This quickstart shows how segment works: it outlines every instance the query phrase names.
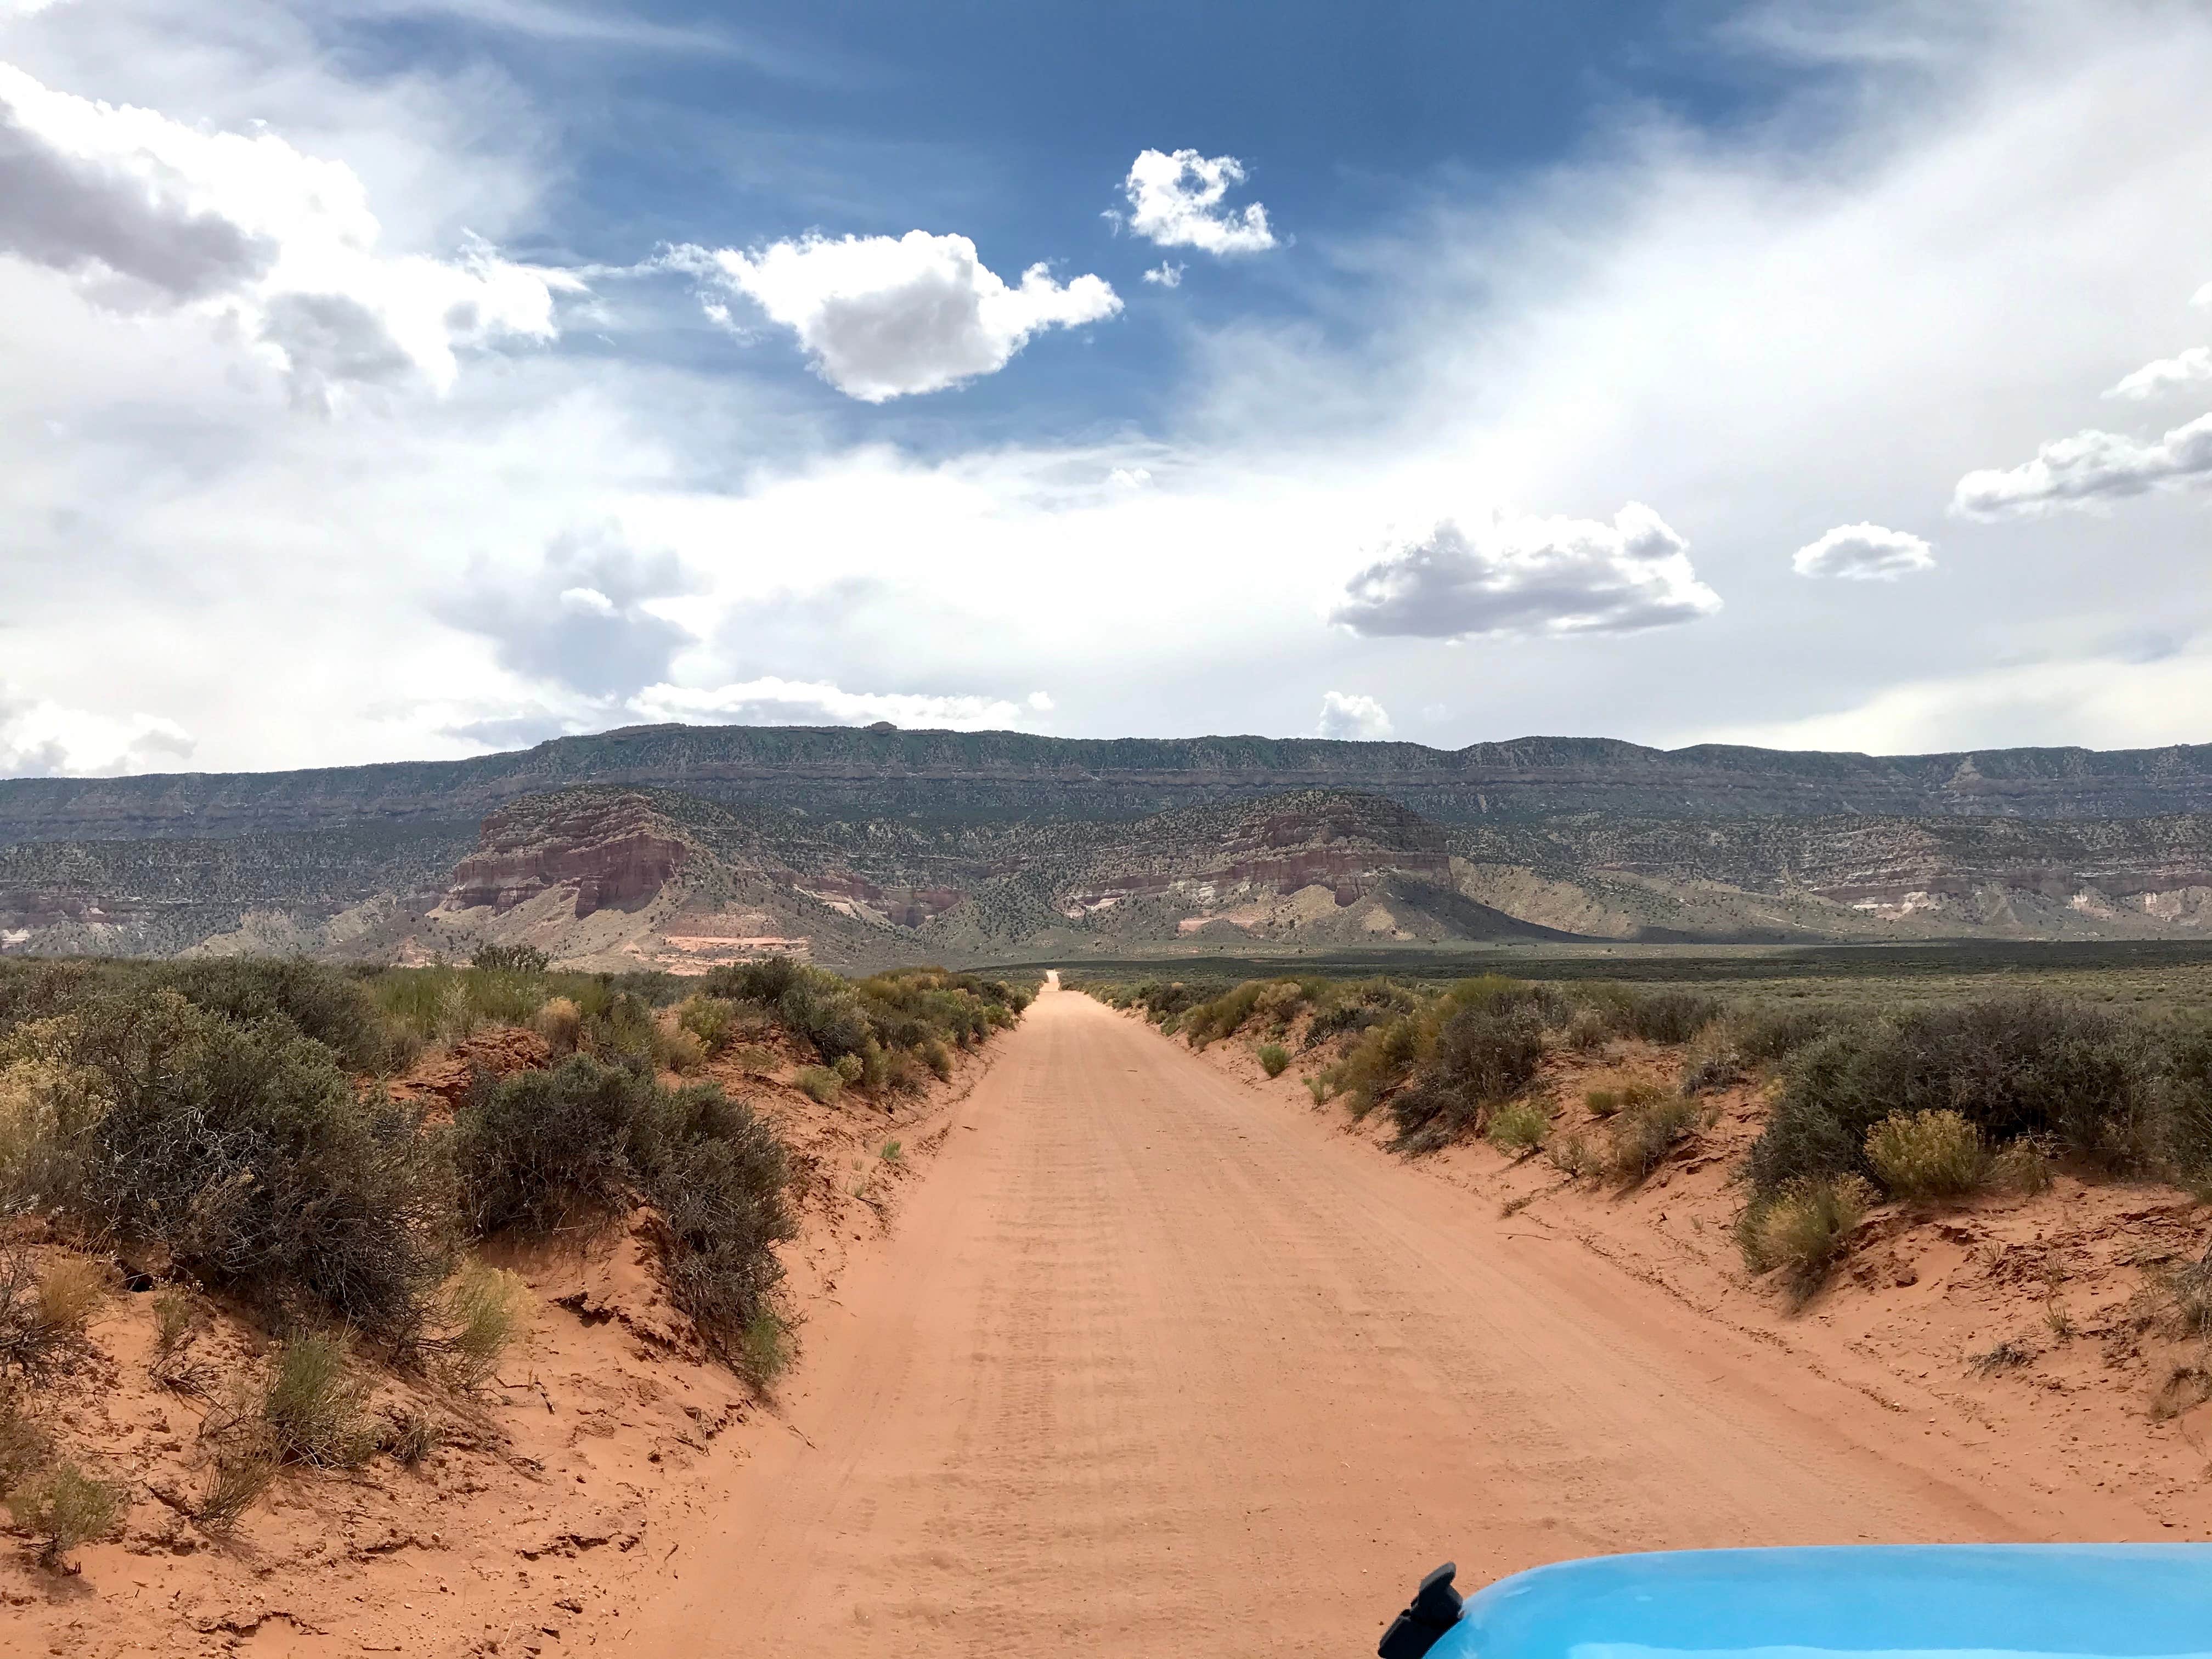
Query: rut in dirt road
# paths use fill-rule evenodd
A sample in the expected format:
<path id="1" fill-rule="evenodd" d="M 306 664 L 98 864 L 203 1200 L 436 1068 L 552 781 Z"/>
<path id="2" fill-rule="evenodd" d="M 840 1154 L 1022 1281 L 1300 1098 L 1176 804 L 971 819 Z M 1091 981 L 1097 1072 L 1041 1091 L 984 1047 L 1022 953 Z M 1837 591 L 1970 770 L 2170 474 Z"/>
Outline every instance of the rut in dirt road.
<path id="1" fill-rule="evenodd" d="M 784 1403 L 792 1431 L 731 1475 L 726 1504 L 673 1553 L 666 1593 L 629 1633 L 640 1655 L 1352 1655 L 1366 1652 L 1420 1571 L 1455 1556 L 1468 1587 L 1539 1561 L 1604 1551 L 1746 1544 L 2057 1537 L 2118 1528 L 2092 1510 L 1997 1483 L 1848 1389 L 1821 1382 L 1566 1243 L 1498 1218 L 1486 1206 L 1229 1081 L 1153 1032 L 1077 994 L 1047 990 L 967 1103 L 880 1258 L 860 1265 L 807 1329 L 808 1356 Z"/>

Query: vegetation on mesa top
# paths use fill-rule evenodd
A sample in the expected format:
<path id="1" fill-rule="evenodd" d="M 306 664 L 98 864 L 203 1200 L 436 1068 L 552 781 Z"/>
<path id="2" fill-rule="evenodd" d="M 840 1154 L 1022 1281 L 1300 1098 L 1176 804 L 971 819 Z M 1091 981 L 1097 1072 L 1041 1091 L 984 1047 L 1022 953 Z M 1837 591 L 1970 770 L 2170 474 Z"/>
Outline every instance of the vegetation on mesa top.
<path id="1" fill-rule="evenodd" d="M 951 1071 L 953 1054 L 1017 1020 L 1029 994 L 1003 982 L 932 969 L 906 969 L 855 982 L 781 959 L 724 969 L 703 981 L 550 973 L 541 952 L 486 950 L 471 966 L 351 973 L 297 962 L 0 963 L 0 1218 L 33 1217 L 77 1255 L 0 1245 L 0 1492 L 57 1560 L 113 1517 L 112 1486 L 58 1455 L 40 1414 L 43 1385 L 88 1352 L 84 1330 L 115 1258 L 159 1283 L 157 1365 L 188 1343 L 194 1322 L 219 1305 L 290 1339 L 243 1406 L 212 1419 L 207 1486 L 195 1513 L 211 1531 L 235 1523 L 285 1462 L 352 1465 L 380 1453 L 421 1455 L 426 1425 L 367 1425 L 351 1345 L 464 1391 L 488 1378 L 523 1316 L 520 1282 L 473 1259 L 472 1247 L 493 1237 L 642 1224 L 670 1297 L 710 1350 L 761 1382 L 790 1351 L 774 1246 L 793 1232 L 785 1148 L 751 1105 L 692 1075 L 719 1058 L 724 1074 L 771 1075 L 796 1058 L 828 1078 L 817 1097 L 917 1091 Z M 433 1043 L 462 1042 L 488 1025 L 528 1024 L 544 1060 L 501 1078 L 478 1070 L 447 1122 L 375 1081 L 403 1073 Z"/>
<path id="2" fill-rule="evenodd" d="M 1636 1186 L 1712 1127 L 1706 1097 L 1738 1083 L 1763 1085 L 1765 1118 L 1743 1170 L 1747 1192 L 1736 1235 L 1747 1264 L 1804 1296 L 1817 1285 L 1869 1209 L 1887 1200 L 1949 1203 L 1996 1188 L 2040 1191 L 2058 1164 L 2086 1175 L 2169 1182 L 2212 1202 L 2212 1017 L 2124 1012 L 2033 991 L 1904 1007 L 1724 1001 L 1687 988 L 1642 989 L 1599 981 L 1545 986 L 1490 975 L 1437 988 L 1381 978 L 1111 981 L 1066 975 L 1069 986 L 1142 1015 L 1198 1048 L 1244 1035 L 1268 1076 L 1288 1069 L 1296 1043 L 1316 1105 L 1340 1097 L 1355 1118 L 1386 1109 L 1401 1150 L 1418 1154 L 1478 1134 L 1516 1154 L 1545 1151 L 1570 1182 L 1589 1176 Z M 1625 1039 L 1676 1052 L 1676 1085 L 1591 1088 L 1581 1103 L 1589 1130 L 1561 1130 L 1553 1057 L 1601 1054 Z"/>

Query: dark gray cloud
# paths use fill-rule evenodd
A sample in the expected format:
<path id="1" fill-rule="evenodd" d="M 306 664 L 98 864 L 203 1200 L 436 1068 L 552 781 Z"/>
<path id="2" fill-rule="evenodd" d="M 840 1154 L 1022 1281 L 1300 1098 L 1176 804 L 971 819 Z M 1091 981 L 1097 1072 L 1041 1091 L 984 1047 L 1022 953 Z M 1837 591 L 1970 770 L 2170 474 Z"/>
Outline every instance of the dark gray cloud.
<path id="1" fill-rule="evenodd" d="M 1480 635 L 1632 632 L 1694 620 L 1718 611 L 1722 601 L 1698 578 L 1687 556 L 1687 544 L 1648 507 L 1631 502 L 1610 523 L 1558 518 L 1496 520 L 1470 535 L 1452 521 L 1441 522 L 1420 539 L 1398 547 L 1352 577 L 1329 619 L 1362 635 L 1451 639 Z"/>
<path id="2" fill-rule="evenodd" d="M 610 528 L 566 533 L 550 544 L 535 570 L 511 573 L 478 561 L 457 591 L 437 604 L 436 613 L 446 623 L 491 641 L 500 665 L 520 675 L 595 698 L 623 697 L 665 679 L 675 654 L 695 641 L 690 633 L 643 608 L 646 601 L 694 592 L 695 586 L 672 551 L 639 553 Z"/>

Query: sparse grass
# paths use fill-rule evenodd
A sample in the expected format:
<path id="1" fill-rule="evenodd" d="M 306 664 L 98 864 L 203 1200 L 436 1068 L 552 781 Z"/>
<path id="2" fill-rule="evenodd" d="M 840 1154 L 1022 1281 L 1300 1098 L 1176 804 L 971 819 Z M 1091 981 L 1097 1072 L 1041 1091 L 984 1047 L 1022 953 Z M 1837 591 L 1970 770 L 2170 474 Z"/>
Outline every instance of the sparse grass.
<path id="1" fill-rule="evenodd" d="M 189 1293 L 175 1286 L 156 1293 L 151 1300 L 155 1323 L 153 1358 L 157 1369 L 173 1360 L 189 1340 L 198 1322 L 198 1310 Z"/>
<path id="2" fill-rule="evenodd" d="M 327 1468 L 350 1468 L 365 1462 L 376 1449 L 378 1437 L 363 1422 L 368 1388 L 352 1371 L 343 1338 L 331 1333 L 310 1333 L 295 1338 L 280 1350 L 259 1403 L 259 1414 L 269 1432 L 270 1447 L 277 1462 Z"/>
<path id="3" fill-rule="evenodd" d="M 1316 1108 L 1326 1105 L 1331 1095 L 1331 1080 L 1328 1072 L 1323 1072 L 1307 1076 L 1303 1081 Z"/>
<path id="4" fill-rule="evenodd" d="M 1737 1242 L 1747 1265 L 1754 1273 L 1779 1269 L 1794 1296 L 1801 1301 L 1815 1291 L 1876 1198 L 1874 1188 L 1863 1176 L 1846 1176 L 1802 1179 L 1781 1193 L 1754 1202 L 1743 1212 L 1736 1225 Z"/>
<path id="5" fill-rule="evenodd" d="M 1977 1374 L 1986 1376 L 2025 1365 L 2035 1358 L 2035 1351 L 2021 1339 L 2010 1338 L 2002 1340 L 1988 1350 L 1971 1357 L 1969 1363 Z"/>
<path id="6" fill-rule="evenodd" d="M 903 1160 L 902 1142 L 892 1139 L 885 1143 L 879 1153 L 882 1161 L 895 1167 L 902 1166 Z"/>
<path id="7" fill-rule="evenodd" d="M 789 1321 L 774 1309 L 763 1306 L 745 1322 L 739 1337 L 736 1358 L 738 1370 L 758 1386 L 768 1387 L 790 1365 L 797 1352 L 796 1334 Z"/>
<path id="8" fill-rule="evenodd" d="M 1959 1113 L 1943 1109 L 1886 1116 L 1868 1132 L 1864 1149 L 1867 1162 L 1881 1184 L 1895 1197 L 1920 1200 L 1955 1200 L 1973 1194 L 1989 1183 L 1990 1159 L 1977 1128 Z"/>
<path id="9" fill-rule="evenodd" d="M 416 1412 L 405 1412 L 392 1423 L 381 1437 L 381 1449 L 406 1469 L 416 1470 L 444 1443 L 448 1432 L 444 1426 L 426 1415 Z"/>
<path id="10" fill-rule="evenodd" d="M 828 1105 L 835 1103 L 843 1092 L 844 1080 L 835 1070 L 819 1066 L 805 1066 L 799 1068 L 792 1079 L 793 1085 L 819 1104 Z"/>
<path id="11" fill-rule="evenodd" d="M 566 997 L 556 996 L 548 1000 L 533 1014 L 531 1024 L 547 1043 L 551 1057 L 557 1060 L 578 1052 L 583 1030 L 583 1012 L 576 1002 Z"/>
<path id="12" fill-rule="evenodd" d="M 1593 1117 L 1608 1119 L 1624 1109 L 1640 1107 L 1667 1097 L 1667 1091 L 1649 1081 L 1632 1080 L 1623 1084 L 1591 1087 L 1585 1091 L 1584 1104 Z"/>
<path id="13" fill-rule="evenodd" d="M 1990 1185 L 2031 1196 L 2047 1191 L 2054 1182 L 2054 1169 L 2051 1157 L 2036 1138 L 2024 1137 L 2007 1144 L 1989 1158 L 1987 1175 Z"/>
<path id="14" fill-rule="evenodd" d="M 1290 1064 L 1291 1056 L 1289 1050 L 1280 1043 L 1270 1042 L 1257 1045 L 1255 1054 L 1265 1074 L 1271 1079 L 1279 1077 Z"/>
<path id="15" fill-rule="evenodd" d="M 106 1291 L 106 1276 L 97 1265 L 80 1257 L 61 1257 L 40 1268 L 32 1250 L 20 1247 L 0 1253 L 0 1384 L 13 1376 L 39 1384 L 70 1368 L 87 1351 L 86 1327 Z"/>
<path id="16" fill-rule="evenodd" d="M 52 1439 L 44 1428 L 25 1411 L 22 1400 L 13 1386 L 0 1389 L 0 1494 L 12 1490 L 30 1474 L 46 1465 L 52 1455 Z"/>
<path id="17" fill-rule="evenodd" d="M 1696 1103 L 1682 1097 L 1662 1095 L 1622 1109 L 1608 1121 L 1607 1174 L 1624 1187 L 1635 1185 L 1649 1178 L 1671 1154 L 1674 1149 L 1691 1136 L 1699 1119 Z"/>
<path id="18" fill-rule="evenodd" d="M 450 1380 L 462 1389 L 473 1389 L 489 1379 L 511 1346 L 527 1334 L 533 1297 L 520 1274 L 493 1267 L 473 1259 L 466 1262 L 446 1290 L 444 1298 L 447 1330 L 435 1342 Z"/>
<path id="19" fill-rule="evenodd" d="M 210 1467 L 206 1482 L 192 1516 L 206 1532 L 219 1537 L 229 1534 L 273 1484 L 279 1465 L 264 1432 L 249 1431 L 240 1435 L 235 1443 L 219 1449 Z"/>
<path id="20" fill-rule="evenodd" d="M 739 1043 L 731 1046 L 724 1057 L 733 1068 L 745 1075 L 757 1077 L 771 1076 L 781 1068 L 781 1060 L 773 1049 L 757 1043 Z"/>
<path id="21" fill-rule="evenodd" d="M 1523 1155 L 1541 1147 L 1551 1128 L 1551 1119 L 1543 1108 L 1535 1102 L 1522 1100 L 1500 1106 L 1492 1115 L 1486 1136 L 1500 1151 Z"/>
<path id="22" fill-rule="evenodd" d="M 2045 1325 L 2055 1340 L 2066 1341 L 2076 1334 L 2077 1328 L 2069 1311 L 2063 1304 L 2054 1301 L 2046 1307 L 2044 1317 Z"/>
<path id="23" fill-rule="evenodd" d="M 96 1478 L 72 1462 L 58 1461 L 21 1482 L 7 1495 L 6 1504 L 16 1525 L 41 1541 L 37 1559 L 48 1569 L 68 1571 L 67 1556 L 80 1545 L 104 1538 L 115 1529 L 128 1505 L 128 1489 L 123 1483 Z"/>
<path id="24" fill-rule="evenodd" d="M 1556 1168 L 1571 1181 L 1600 1173 L 1603 1160 L 1580 1133 L 1571 1132 L 1552 1137 L 1546 1146 L 1547 1155 Z"/>

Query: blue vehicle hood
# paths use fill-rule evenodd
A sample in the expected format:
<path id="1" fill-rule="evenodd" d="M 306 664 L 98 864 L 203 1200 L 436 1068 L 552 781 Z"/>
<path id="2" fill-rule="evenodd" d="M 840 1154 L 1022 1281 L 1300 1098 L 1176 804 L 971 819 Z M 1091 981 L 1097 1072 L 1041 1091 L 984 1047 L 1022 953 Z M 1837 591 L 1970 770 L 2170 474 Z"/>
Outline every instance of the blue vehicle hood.
<path id="1" fill-rule="evenodd" d="M 1430 1650 L 1431 1659 L 1674 1659 L 1686 1656 L 1793 1659 L 1844 1655 L 1914 1659 L 1916 1656 L 2061 1656 L 2075 1659 L 2212 1659 L 2212 1545 L 1864 1547 L 1685 1552 L 1597 1558 L 1538 1568 L 1495 1583 L 1469 1599 L 1462 1620 Z"/>

